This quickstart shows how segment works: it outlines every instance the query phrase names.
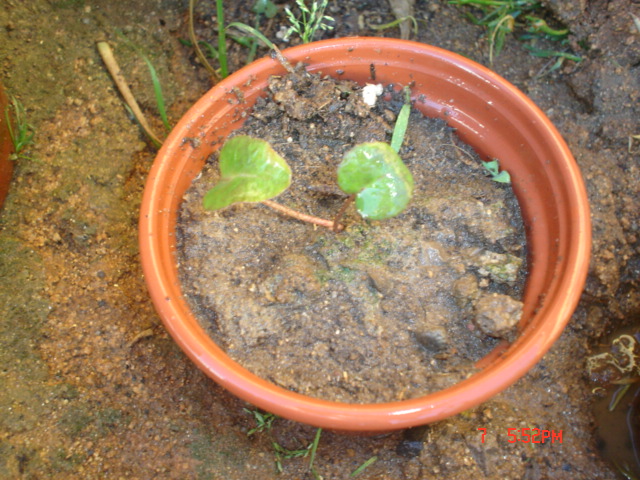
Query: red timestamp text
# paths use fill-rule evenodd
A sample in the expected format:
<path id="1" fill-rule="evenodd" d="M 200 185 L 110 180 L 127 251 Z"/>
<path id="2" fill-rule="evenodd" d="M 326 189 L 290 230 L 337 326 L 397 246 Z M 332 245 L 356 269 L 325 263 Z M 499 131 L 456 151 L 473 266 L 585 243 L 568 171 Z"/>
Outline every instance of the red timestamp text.
<path id="1" fill-rule="evenodd" d="M 537 428 L 508 428 L 507 431 L 508 443 L 515 443 L 519 442 L 524 443 L 562 443 L 562 430 L 557 431 L 553 430 L 545 430 Z M 482 431 L 481 438 L 481 443 L 484 443 L 487 428 L 481 427 L 477 430 Z"/>

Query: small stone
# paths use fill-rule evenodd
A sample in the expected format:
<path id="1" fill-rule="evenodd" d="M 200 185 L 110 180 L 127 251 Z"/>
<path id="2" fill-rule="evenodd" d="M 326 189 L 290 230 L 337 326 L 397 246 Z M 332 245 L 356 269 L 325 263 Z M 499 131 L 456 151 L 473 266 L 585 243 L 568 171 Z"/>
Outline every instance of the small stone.
<path id="1" fill-rule="evenodd" d="M 506 338 L 512 333 L 521 318 L 523 303 L 507 295 L 495 293 L 483 295 L 476 304 L 476 316 L 474 320 L 475 325 L 485 334 L 492 337 L 501 338 Z"/>
<path id="2" fill-rule="evenodd" d="M 444 350 L 448 347 L 448 337 L 446 329 L 439 327 L 427 331 L 421 332 L 416 332 L 416 340 L 428 351 L 434 353 L 438 353 Z"/>

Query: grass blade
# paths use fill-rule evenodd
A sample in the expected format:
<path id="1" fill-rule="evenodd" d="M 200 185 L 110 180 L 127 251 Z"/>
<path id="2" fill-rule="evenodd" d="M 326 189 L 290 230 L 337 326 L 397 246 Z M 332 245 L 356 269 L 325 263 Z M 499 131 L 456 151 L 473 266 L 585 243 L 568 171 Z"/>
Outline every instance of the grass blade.
<path id="1" fill-rule="evenodd" d="M 367 468 L 378 460 L 378 456 L 373 456 L 367 460 L 362 464 L 354 471 L 350 474 L 350 477 L 355 477 L 361 473 Z"/>
<path id="2" fill-rule="evenodd" d="M 165 103 L 159 78 L 155 69 L 149 58 L 145 55 L 140 52 L 138 52 L 147 65 L 148 67 L 152 82 L 158 111 L 165 127 L 167 130 L 171 130 L 171 126 L 168 120 Z"/>
<path id="3" fill-rule="evenodd" d="M 398 115 L 394 128 L 390 144 L 393 150 L 398 153 L 402 145 L 408 124 L 409 120 L 411 106 L 410 105 L 410 90 L 406 86 L 404 90 L 405 98 L 405 102 Z"/>
<path id="4" fill-rule="evenodd" d="M 246 24 L 239 22 L 231 22 L 226 28 L 236 28 L 240 30 L 253 36 L 263 42 L 268 48 L 276 50 L 275 45 L 258 30 Z"/>
<path id="5" fill-rule="evenodd" d="M 406 131 L 408 124 L 410 112 L 410 105 L 404 104 L 397 118 L 392 137 L 391 143 L 391 147 L 398 153 L 403 142 Z"/>
<path id="6" fill-rule="evenodd" d="M 310 448 L 310 453 L 309 468 L 313 475 L 315 479 L 321 478 L 315 469 L 314 465 L 317 449 L 322 431 L 322 428 L 318 428 L 313 442 Z"/>

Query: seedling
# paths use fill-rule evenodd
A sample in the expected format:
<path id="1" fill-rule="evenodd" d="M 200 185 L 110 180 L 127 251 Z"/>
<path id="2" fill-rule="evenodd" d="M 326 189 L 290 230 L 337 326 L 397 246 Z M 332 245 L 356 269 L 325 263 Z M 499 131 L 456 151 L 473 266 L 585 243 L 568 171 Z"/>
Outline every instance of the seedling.
<path id="1" fill-rule="evenodd" d="M 499 183 L 511 183 L 510 174 L 506 171 L 502 170 L 501 172 L 499 169 L 499 163 L 497 159 L 495 159 L 492 161 L 482 162 L 484 167 L 488 172 L 493 180 Z"/>
<path id="2" fill-rule="evenodd" d="M 4 114 L 10 137 L 14 148 L 14 152 L 11 156 L 12 161 L 21 158 L 27 158 L 22 153 L 26 147 L 33 143 L 34 131 L 33 126 L 27 122 L 25 110 L 23 105 L 15 96 L 11 95 L 9 104 L 6 106 Z"/>
<path id="3" fill-rule="evenodd" d="M 270 200 L 285 191 L 291 183 L 291 170 L 287 162 L 266 141 L 244 135 L 233 137 L 224 144 L 219 155 L 220 180 L 205 196 L 203 201 L 204 209 L 218 210 L 239 202 L 261 202 L 295 218 L 338 231 L 344 228 L 338 221 L 350 203 L 355 202 L 356 209 L 364 219 L 381 220 L 396 216 L 406 208 L 413 193 L 413 177 L 397 153 L 402 143 L 409 116 L 409 104 L 405 103 L 398 117 L 392 138 L 392 145 L 382 142 L 370 142 L 357 145 L 347 152 L 337 170 L 337 184 L 349 196 L 333 221 L 303 214 Z"/>

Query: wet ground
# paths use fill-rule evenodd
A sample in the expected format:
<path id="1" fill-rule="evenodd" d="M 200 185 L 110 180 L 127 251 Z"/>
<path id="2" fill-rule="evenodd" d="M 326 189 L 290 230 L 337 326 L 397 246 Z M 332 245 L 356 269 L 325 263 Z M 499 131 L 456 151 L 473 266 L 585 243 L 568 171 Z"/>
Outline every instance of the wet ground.
<path id="1" fill-rule="evenodd" d="M 146 65 L 124 37 L 151 58 L 161 80 L 172 124 L 211 85 L 207 74 L 180 39 L 186 39 L 187 1 L 141 0 L 137 2 L 72 0 L 4 0 L 0 5 L 0 78 L 8 91 L 22 100 L 35 131 L 35 142 L 17 162 L 12 186 L 0 219 L 0 478 L 110 478 L 295 479 L 312 478 L 306 458 L 280 452 L 282 473 L 277 474 L 273 441 L 290 451 L 303 449 L 314 439 L 315 429 L 276 419 L 270 430 L 247 435 L 257 424 L 242 403 L 209 380 L 190 363 L 164 331 L 147 296 L 137 251 L 137 215 L 144 181 L 156 152 L 129 116 L 95 48 L 96 41 L 109 40 L 138 101 L 158 131 L 162 130 Z M 366 461 L 376 458 L 357 478 L 410 479 L 451 478 L 601 479 L 622 478 L 622 469 L 602 460 L 591 406 L 595 399 L 586 371 L 586 359 L 612 329 L 637 323 L 640 316 L 640 216 L 638 212 L 640 143 L 628 137 L 640 134 L 640 32 L 632 14 L 640 18 L 640 3 L 630 0 L 586 2 L 547 0 L 551 18 L 571 28 L 571 50 L 582 57 L 580 64 L 569 60 L 549 74 L 555 59 L 532 56 L 512 37 L 492 68 L 522 89 L 546 112 L 565 137 L 582 170 L 591 200 L 594 240 L 593 257 L 584 297 L 564 334 L 536 368 L 512 387 L 476 409 L 428 427 L 376 437 L 354 437 L 323 431 L 317 450 L 315 469 L 325 480 L 346 478 Z M 413 39 L 443 47 L 488 65 L 489 51 L 485 30 L 468 22 L 463 11 L 444 1 L 417 1 L 414 7 L 419 29 Z M 361 34 L 399 36 L 398 28 L 375 32 L 369 26 L 394 20 L 385 2 L 346 1 L 330 3 L 329 13 L 338 19 L 337 29 L 322 36 Z M 563 431 L 562 443 L 529 444 L 508 442 L 509 427 Z M 214 2 L 202 0 L 197 10 L 198 35 L 215 44 Z M 252 2 L 241 1 L 226 9 L 227 20 L 253 23 Z M 262 22 L 261 29 L 273 40 L 285 20 L 283 13 Z M 247 50 L 233 43 L 230 64 L 232 70 L 243 64 Z M 484 442 L 479 428 L 487 428 Z"/>

